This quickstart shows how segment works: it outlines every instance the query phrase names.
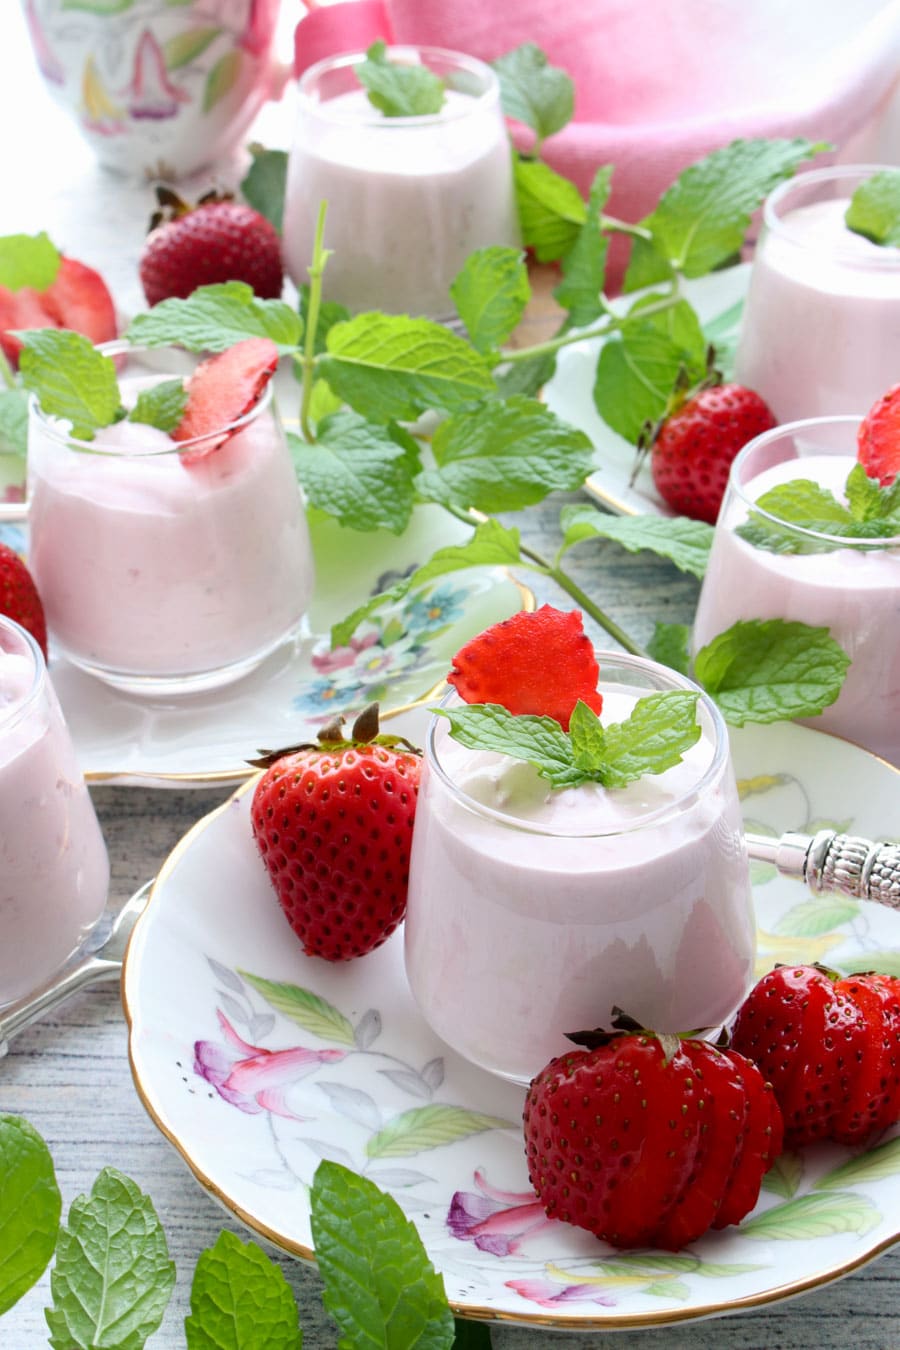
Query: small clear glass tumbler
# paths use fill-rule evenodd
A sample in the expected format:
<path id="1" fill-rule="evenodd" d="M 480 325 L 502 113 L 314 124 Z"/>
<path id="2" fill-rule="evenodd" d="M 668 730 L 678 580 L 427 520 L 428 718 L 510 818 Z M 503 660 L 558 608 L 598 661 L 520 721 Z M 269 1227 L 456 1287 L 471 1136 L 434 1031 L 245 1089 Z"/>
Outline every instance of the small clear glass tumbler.
<path id="1" fill-rule="evenodd" d="M 105 844 L 41 651 L 31 635 L 11 620 L 0 616 L 0 1007 L 35 989 L 78 950 L 103 912 L 107 899 L 109 867 Z"/>

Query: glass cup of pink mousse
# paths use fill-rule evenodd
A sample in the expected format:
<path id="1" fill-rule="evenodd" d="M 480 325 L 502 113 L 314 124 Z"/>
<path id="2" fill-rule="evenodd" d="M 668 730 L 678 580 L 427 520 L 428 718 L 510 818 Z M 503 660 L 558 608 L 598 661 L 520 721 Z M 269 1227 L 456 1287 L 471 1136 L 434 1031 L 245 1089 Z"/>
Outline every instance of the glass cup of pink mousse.
<path id="1" fill-rule="evenodd" d="M 29 564 L 42 598 L 54 646 L 72 663 L 109 684 L 133 694 L 162 696 L 214 689 L 246 675 L 296 632 L 312 595 L 314 572 L 305 511 L 270 383 L 257 404 L 241 418 L 211 435 L 178 442 L 157 428 L 125 420 L 98 431 L 90 442 L 73 439 L 65 422 L 46 416 L 32 397 L 29 428 Z M 144 350 L 112 342 L 99 349 L 116 360 L 123 403 L 130 407 L 142 390 L 162 380 L 189 375 L 197 361 L 179 348 Z"/>
<path id="2" fill-rule="evenodd" d="M 615 790 L 593 783 L 556 791 L 529 765 L 494 752 L 467 749 L 451 738 L 446 718 L 435 716 L 429 731 L 413 841 L 404 955 L 410 987 L 425 1020 L 448 1045 L 481 1068 L 525 1084 L 553 1057 L 573 1047 L 566 1033 L 609 1026 L 615 1006 L 660 1033 L 719 1027 L 741 1002 L 752 982 L 756 933 L 741 814 L 725 724 L 716 705 L 689 680 L 656 663 L 619 653 L 598 652 L 604 722 L 626 720 L 638 698 L 660 691 L 697 691 L 701 736 L 675 767 Z M 458 694 L 450 692 L 441 706 L 459 704 Z"/>
<path id="3" fill-rule="evenodd" d="M 10 619 L 0 616 L 0 1007 L 34 990 L 83 945 L 106 906 L 110 866 L 104 841 L 40 648 L 31 635 Z"/>
<path id="4" fill-rule="evenodd" d="M 754 258 L 736 363 L 737 380 L 760 393 L 781 424 L 805 418 L 865 411 L 897 381 L 900 358 L 900 248 L 880 245 L 849 229 L 844 218 L 855 190 L 887 166 L 840 166 L 805 172 L 778 187 L 765 202 L 762 230 Z"/>
<path id="5" fill-rule="evenodd" d="M 806 478 L 831 491 L 840 503 L 848 474 L 856 463 L 858 415 L 804 420 L 778 427 L 752 440 L 733 461 L 700 594 L 693 633 L 695 651 L 739 620 L 778 618 L 826 628 L 852 660 L 837 701 L 806 724 L 852 741 L 900 766 L 900 537 L 875 539 L 834 536 L 787 523 L 755 505 L 757 499 L 779 484 Z M 798 551 L 774 552 L 754 545 L 736 533 L 753 510 L 778 527 Z"/>
<path id="6" fill-rule="evenodd" d="M 310 67 L 299 80 L 297 122 L 290 154 L 282 239 L 287 270 L 297 284 L 306 283 L 320 201 L 328 202 L 324 244 L 332 251 L 323 278 L 324 295 L 356 312 L 372 310 L 447 320 L 456 315 L 448 289 L 471 251 L 493 245 L 520 245 L 510 150 L 497 76 L 487 64 L 472 57 L 434 47 L 397 46 L 387 49 L 390 62 L 425 66 L 445 82 L 445 102 L 438 113 L 413 116 L 387 117 L 371 103 L 354 70 L 365 59 L 362 52 L 328 58 Z"/>

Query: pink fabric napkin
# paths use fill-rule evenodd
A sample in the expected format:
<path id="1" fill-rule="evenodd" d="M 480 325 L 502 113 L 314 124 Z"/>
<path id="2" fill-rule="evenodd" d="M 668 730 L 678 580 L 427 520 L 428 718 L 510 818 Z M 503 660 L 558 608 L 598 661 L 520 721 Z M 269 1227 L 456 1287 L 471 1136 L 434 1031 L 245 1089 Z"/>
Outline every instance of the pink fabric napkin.
<path id="1" fill-rule="evenodd" d="M 900 70 L 900 0 L 855 0 L 844 4 L 809 0 L 370 0 L 368 0 L 349 0 L 312 11 L 297 25 L 296 71 L 328 54 L 361 49 L 376 39 L 443 46 L 490 60 L 524 41 L 534 42 L 571 75 L 576 87 L 575 117 L 568 127 L 545 143 L 543 157 L 586 192 L 597 166 L 615 164 L 610 212 L 632 221 L 644 215 L 685 165 L 736 137 L 801 135 L 834 143 L 839 159 L 852 158 L 860 136 L 889 99 Z"/>

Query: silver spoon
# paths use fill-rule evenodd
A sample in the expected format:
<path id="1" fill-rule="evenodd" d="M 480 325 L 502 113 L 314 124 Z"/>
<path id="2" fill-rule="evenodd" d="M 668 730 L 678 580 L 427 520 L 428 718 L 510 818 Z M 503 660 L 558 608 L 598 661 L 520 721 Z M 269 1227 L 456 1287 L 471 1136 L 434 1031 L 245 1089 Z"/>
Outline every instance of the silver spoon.
<path id="1" fill-rule="evenodd" d="M 143 912 L 153 884 L 152 879 L 139 888 L 117 912 L 103 919 L 94 932 L 85 951 L 49 978 L 41 987 L 7 1006 L 0 1013 L 0 1058 L 7 1053 L 9 1040 L 23 1029 L 76 992 L 92 984 L 114 980 L 120 977 L 125 950 L 137 920 Z"/>

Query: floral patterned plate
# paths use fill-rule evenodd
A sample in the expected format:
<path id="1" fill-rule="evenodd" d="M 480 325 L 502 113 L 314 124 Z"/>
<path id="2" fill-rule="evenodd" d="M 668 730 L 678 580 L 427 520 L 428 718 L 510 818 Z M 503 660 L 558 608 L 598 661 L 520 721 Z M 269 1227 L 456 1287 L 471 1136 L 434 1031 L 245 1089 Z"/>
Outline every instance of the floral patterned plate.
<path id="1" fill-rule="evenodd" d="M 245 762 L 261 747 L 287 746 L 309 738 L 339 709 L 346 714 L 377 699 L 395 729 L 415 738 L 425 715 L 422 705 L 444 678 L 454 652 L 475 633 L 534 602 L 530 593 L 499 568 L 475 568 L 441 577 L 377 613 L 357 631 L 348 646 L 330 650 L 329 627 L 352 612 L 365 599 L 427 560 L 436 548 L 463 541 L 471 532 L 438 507 L 419 507 L 401 538 L 384 532 L 364 534 L 342 529 L 330 520 L 318 519 L 312 527 L 318 581 L 312 604 L 299 636 L 276 651 L 253 673 L 225 689 L 174 700 L 135 698 L 107 687 L 51 653 L 51 673 L 84 771 L 89 780 L 143 785 L 195 786 L 243 781 L 253 772 Z M 0 538 L 21 549 L 26 541 L 19 526 L 0 526 Z"/>
<path id="2" fill-rule="evenodd" d="M 594 372 L 602 343 L 600 339 L 564 347 L 558 354 L 556 372 L 543 391 L 543 400 L 558 415 L 587 434 L 595 445 L 597 469 L 586 481 L 585 490 L 607 509 L 617 514 L 674 514 L 655 491 L 648 460 L 644 462 L 632 487 L 630 481 L 635 461 L 635 447 L 613 431 L 599 415 L 593 401 Z M 683 292 L 696 309 L 708 335 L 729 367 L 737 338 L 750 269 L 747 263 L 685 283 Z M 634 301 L 630 295 L 624 300 L 613 302 L 613 309 L 624 309 Z"/>
<path id="3" fill-rule="evenodd" d="M 313 1259 L 307 1188 L 320 1158 L 332 1158 L 364 1173 L 392 1193 L 416 1223 L 458 1314 L 573 1330 L 650 1326 L 744 1309 L 810 1290 L 860 1266 L 900 1239 L 900 1131 L 859 1152 L 826 1144 L 783 1157 L 768 1178 L 756 1210 L 737 1228 L 710 1234 L 678 1255 L 651 1250 L 619 1253 L 564 1223 L 546 1221 L 529 1190 L 520 1133 L 523 1091 L 469 1065 L 437 1040 L 420 1018 L 404 978 L 401 933 L 360 962 L 334 966 L 306 957 L 291 936 L 257 858 L 249 827 L 250 792 L 245 788 L 191 830 L 164 864 L 126 956 L 123 989 L 134 1083 L 151 1117 L 187 1161 L 202 1185 L 259 1234 L 300 1257 Z M 883 838 L 895 829 L 900 807 L 900 774 L 856 747 L 804 728 L 782 725 L 735 732 L 733 743 L 748 829 L 816 829 L 825 821 Z M 757 867 L 754 877 L 761 972 L 777 961 L 826 960 L 842 970 L 878 967 L 900 975 L 900 914 L 848 899 L 812 899 L 801 886 Z"/>

